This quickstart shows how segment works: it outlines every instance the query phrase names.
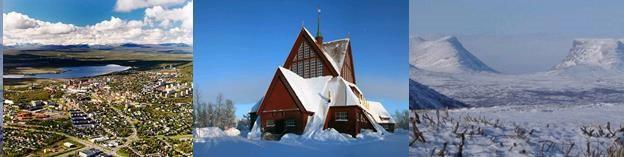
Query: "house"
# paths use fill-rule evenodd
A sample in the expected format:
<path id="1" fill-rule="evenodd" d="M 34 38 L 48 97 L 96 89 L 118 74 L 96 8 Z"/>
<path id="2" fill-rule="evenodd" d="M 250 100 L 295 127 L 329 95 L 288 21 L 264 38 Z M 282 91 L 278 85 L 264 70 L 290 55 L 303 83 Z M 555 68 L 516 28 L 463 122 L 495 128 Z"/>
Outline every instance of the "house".
<path id="1" fill-rule="evenodd" d="M 103 153 L 102 151 L 94 148 L 90 148 L 90 149 L 79 151 L 78 155 L 81 157 L 94 157 L 98 155 Z"/>
<path id="2" fill-rule="evenodd" d="M 364 93 L 357 87 L 352 54 L 350 38 L 324 42 L 319 29 L 315 37 L 303 26 L 283 66 L 278 68 L 263 98 L 250 112 L 252 123 L 252 132 L 261 131 L 263 135 L 267 134 L 279 136 L 288 133 L 303 134 L 308 130 L 332 128 L 340 132 L 349 134 L 354 137 L 364 129 L 369 129 L 375 131 L 393 131 L 395 123 L 381 103 L 366 100 Z"/>
<path id="3" fill-rule="evenodd" d="M 17 113 L 17 117 L 18 121 L 27 121 L 32 120 L 33 116 L 33 114 L 29 112 L 21 112 L 21 111 Z"/>
<path id="4" fill-rule="evenodd" d="M 64 142 L 63 145 L 67 148 L 75 148 L 76 146 L 72 143 L 68 142 Z"/>

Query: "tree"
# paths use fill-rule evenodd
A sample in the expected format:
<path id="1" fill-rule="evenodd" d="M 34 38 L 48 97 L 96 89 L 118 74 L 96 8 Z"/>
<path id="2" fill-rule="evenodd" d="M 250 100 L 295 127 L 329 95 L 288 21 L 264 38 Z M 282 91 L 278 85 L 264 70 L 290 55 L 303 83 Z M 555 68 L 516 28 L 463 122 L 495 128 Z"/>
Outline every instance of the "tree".
<path id="1" fill-rule="evenodd" d="M 226 100 L 224 105 L 223 108 L 223 127 L 227 129 L 227 128 L 236 127 L 236 118 L 235 111 L 234 102 L 228 99 L 229 100 Z"/>
<path id="2" fill-rule="evenodd" d="M 222 129 L 226 129 L 230 128 L 235 127 L 237 122 L 236 119 L 234 102 L 228 99 L 224 99 L 224 96 L 221 94 L 218 95 L 214 103 L 210 102 L 206 103 L 200 102 L 199 95 L 198 93 L 195 97 L 195 108 L 194 106 L 195 121 L 194 123 L 195 127 L 217 127 Z"/>
<path id="3" fill-rule="evenodd" d="M 396 128 L 401 128 L 407 130 L 409 129 L 409 111 L 407 110 L 403 110 L 401 111 L 395 111 L 394 115 L 393 116 L 396 122 Z"/>
<path id="4" fill-rule="evenodd" d="M 251 120 L 250 114 L 245 114 L 242 116 L 244 117 L 239 120 L 238 119 L 237 125 L 237 129 L 242 131 L 246 131 L 251 130 L 250 126 Z"/>

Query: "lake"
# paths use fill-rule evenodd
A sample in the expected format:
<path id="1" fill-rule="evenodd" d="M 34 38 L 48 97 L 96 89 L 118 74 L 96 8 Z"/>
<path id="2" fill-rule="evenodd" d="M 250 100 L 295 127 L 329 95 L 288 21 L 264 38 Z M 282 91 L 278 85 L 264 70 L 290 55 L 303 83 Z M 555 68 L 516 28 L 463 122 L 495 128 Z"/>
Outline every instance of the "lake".
<path id="1" fill-rule="evenodd" d="M 63 72 L 57 73 L 46 73 L 42 74 L 24 75 L 4 75 L 4 78 L 39 78 L 60 79 L 75 78 L 90 77 L 108 74 L 110 73 L 128 70 L 130 67 L 113 64 L 102 66 L 86 66 L 68 67 L 64 67 L 58 68 Z"/>

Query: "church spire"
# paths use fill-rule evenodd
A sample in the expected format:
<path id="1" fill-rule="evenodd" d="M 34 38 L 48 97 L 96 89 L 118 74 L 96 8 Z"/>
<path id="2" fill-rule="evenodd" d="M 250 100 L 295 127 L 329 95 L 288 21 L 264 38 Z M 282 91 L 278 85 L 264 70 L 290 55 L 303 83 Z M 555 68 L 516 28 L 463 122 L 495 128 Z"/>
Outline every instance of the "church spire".
<path id="1" fill-rule="evenodd" d="M 317 31 L 315 39 L 318 45 L 321 46 L 323 42 L 323 37 L 320 30 L 320 17 L 321 11 L 320 7 L 318 8 L 317 9 Z"/>

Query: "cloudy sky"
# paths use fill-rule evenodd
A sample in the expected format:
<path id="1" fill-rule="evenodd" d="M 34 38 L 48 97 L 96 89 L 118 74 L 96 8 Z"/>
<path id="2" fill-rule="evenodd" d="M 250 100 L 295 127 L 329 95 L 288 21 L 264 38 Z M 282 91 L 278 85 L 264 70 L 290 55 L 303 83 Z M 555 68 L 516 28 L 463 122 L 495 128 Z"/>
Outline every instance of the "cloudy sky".
<path id="1" fill-rule="evenodd" d="M 134 43 L 146 44 L 167 43 L 182 43 L 193 44 L 193 0 L 187 0 L 5 0 L 3 14 L 3 44 L 8 45 L 23 43 L 56 44 L 95 44 Z"/>
<path id="2" fill-rule="evenodd" d="M 320 6 L 322 11 L 321 30 L 325 41 L 340 39 L 350 34 L 357 83 L 369 100 L 381 101 L 390 112 L 407 109 L 408 91 L 408 44 L 408 1 L 392 1 L 360 0 L 354 0 L 286 1 L 279 0 L 267 1 L 249 1 L 243 5 L 236 1 L 224 0 L 211 0 L 209 1 L 196 1 L 198 6 L 206 6 L 196 12 L 196 27 L 201 29 L 196 30 L 195 42 L 200 43 L 195 45 L 194 82 L 203 101 L 214 101 L 217 94 L 223 93 L 226 98 L 231 99 L 237 104 L 237 116 L 249 111 L 250 107 L 264 95 L 275 72 L 283 64 L 303 24 L 313 33 L 316 33 L 316 9 Z"/>
<path id="3" fill-rule="evenodd" d="M 624 38 L 624 19 L 620 18 L 624 15 L 624 1 L 618 0 L 589 1 L 583 0 L 528 0 L 516 1 L 484 0 L 480 1 L 466 0 L 443 1 L 435 0 L 410 0 L 410 36 L 427 36 L 432 37 L 444 35 L 452 35 L 457 36 L 467 49 L 493 68 L 504 73 L 529 73 L 549 70 L 555 65 L 561 62 L 568 53 L 574 39 L 581 38 Z"/>

